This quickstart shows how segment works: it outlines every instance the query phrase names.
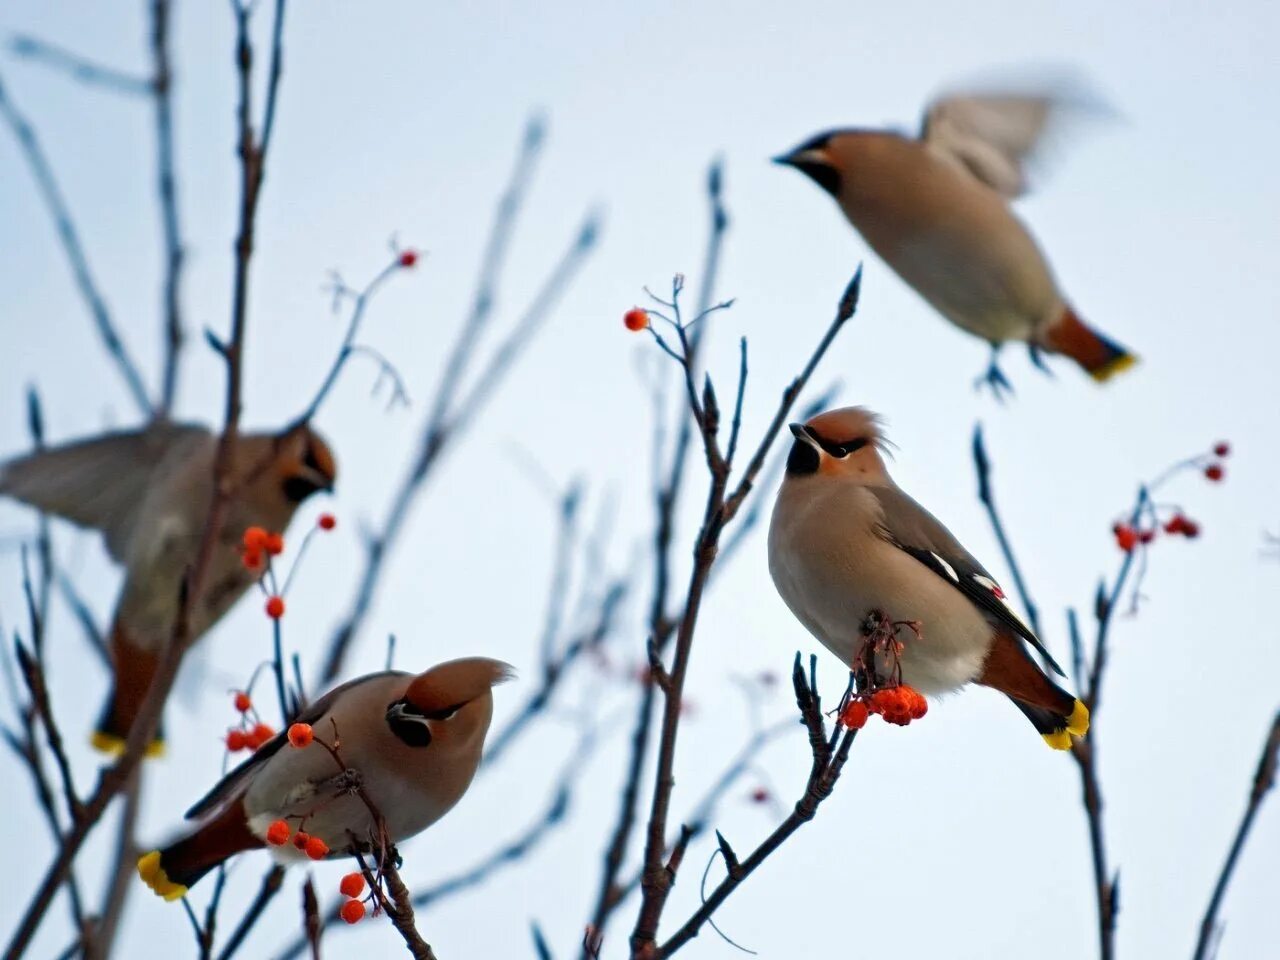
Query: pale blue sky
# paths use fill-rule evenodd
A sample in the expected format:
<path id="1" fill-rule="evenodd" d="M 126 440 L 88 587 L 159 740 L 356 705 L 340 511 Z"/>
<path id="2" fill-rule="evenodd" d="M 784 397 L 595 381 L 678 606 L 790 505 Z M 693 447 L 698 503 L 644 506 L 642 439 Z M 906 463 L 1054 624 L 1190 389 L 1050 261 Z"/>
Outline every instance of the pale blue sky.
<path id="1" fill-rule="evenodd" d="M 467 297 L 486 228 L 527 116 L 543 110 L 551 133 L 499 307 L 508 318 L 525 303 L 588 207 L 605 211 L 604 242 L 560 311 L 415 512 L 358 652 L 359 671 L 380 666 L 385 632 L 396 631 L 405 668 L 473 651 L 509 659 L 532 680 L 553 514 L 510 457 L 526 448 L 560 481 L 582 473 L 618 503 L 616 562 L 626 564 L 649 521 L 648 406 L 635 355 L 652 347 L 621 330 L 620 312 L 679 270 L 697 278 L 705 238 L 704 167 L 723 155 L 732 223 L 719 290 L 738 304 L 718 320 L 711 365 L 729 383 L 739 333 L 752 342 L 746 436 L 756 437 L 782 386 L 820 333 L 853 266 L 867 257 L 862 309 L 817 378 L 887 415 L 897 478 L 999 575 L 1007 576 L 974 494 L 968 442 L 975 418 L 986 424 L 998 491 L 1055 651 L 1065 660 L 1062 608 L 1088 604 L 1096 581 L 1119 561 L 1108 531 L 1140 480 L 1224 437 L 1236 446 L 1221 489 L 1189 476 L 1167 493 L 1204 524 L 1200 541 L 1158 544 L 1137 619 L 1119 619 L 1099 736 L 1112 856 L 1121 873 L 1120 956 L 1189 957 L 1199 916 L 1240 812 L 1265 727 L 1280 698 L 1275 604 L 1280 566 L 1261 557 L 1262 531 L 1280 528 L 1275 502 L 1280 213 L 1275 5 L 967 3 L 687 4 L 350 4 L 316 1 L 290 9 L 284 89 L 263 207 L 252 295 L 246 421 L 274 426 L 312 391 L 342 332 L 320 292 L 330 267 L 357 283 L 382 265 L 390 234 L 431 254 L 377 299 L 363 338 L 395 358 L 418 405 L 388 414 L 366 395 L 373 371 L 354 366 L 319 420 L 341 455 L 340 533 L 313 554 L 290 607 L 286 637 L 304 651 L 319 649 L 346 602 L 359 554 L 358 520 L 380 515 Z M 765 956 L 1080 957 L 1094 950 L 1094 906 L 1076 773 L 998 696 L 968 690 L 906 730 L 870 727 L 829 805 L 717 915 L 726 933 Z M 969 389 L 987 350 L 943 323 L 873 257 L 814 185 L 765 161 L 816 130 L 850 123 L 913 126 L 930 93 L 975 76 L 1050 63 L 1075 70 L 1120 116 L 1066 144 L 1043 188 L 1020 204 L 1079 312 L 1143 356 L 1137 370 L 1101 389 L 1061 362 L 1048 380 L 1012 350 L 1005 364 L 1020 393 L 1005 409 Z M 132 349 L 154 381 L 159 357 L 159 256 L 148 107 L 3 57 L 9 92 L 36 124 L 80 224 L 95 273 Z M 51 438 L 70 438 L 134 416 L 71 285 L 55 236 L 7 130 L 0 137 L 0 456 L 25 446 L 23 388 L 40 384 Z M 573 822 L 531 860 L 421 918 L 441 958 L 529 956 L 528 921 L 541 922 L 560 958 L 572 954 L 594 890 L 623 747 L 622 729 L 611 729 L 578 796 Z M 182 212 L 191 247 L 185 309 L 191 325 L 226 329 L 235 200 L 230 17 L 225 3 L 179 4 L 176 41 Z M 775 596 L 757 536 L 713 591 L 695 651 L 689 691 L 699 710 L 682 735 L 676 811 L 691 801 L 744 731 L 730 674 L 788 669 L 794 650 L 819 650 Z M 207 694 L 194 712 L 170 711 L 172 758 L 153 767 L 144 834 L 161 839 L 219 769 L 214 741 L 231 715 L 219 692 L 263 655 L 269 638 L 256 603 L 245 603 L 207 642 Z M 543 787 L 573 744 L 568 728 L 550 726 L 479 784 L 453 814 L 406 849 L 409 878 L 424 882 L 451 872 L 541 810 Z M 29 32 L 125 68 L 146 64 L 144 5 L 14 0 L 0 14 L 0 32 Z M 1280 812 L 1264 811 L 1224 908 L 1223 960 L 1260 957 L 1280 939 L 1275 908 Z M 0 929 L 11 927 L 49 847 L 18 768 L 3 760 L 13 790 L 0 831 L 13 864 Z M 56 616 L 54 692 L 67 731 L 85 730 L 98 706 L 102 677 L 81 663 L 72 621 Z M 123 932 L 127 956 L 161 955 L 190 939 L 180 910 L 139 896 Z M 180 413 L 207 421 L 218 411 L 223 382 L 215 357 L 193 342 Z M 117 581 L 94 539 L 67 534 L 58 541 L 105 619 Z M 799 729 L 765 758 L 772 782 L 787 801 L 800 791 L 809 756 Z M 741 850 L 772 826 L 771 815 L 743 800 L 754 780 L 730 797 L 717 821 Z M 265 956 L 297 930 L 297 877 L 243 955 Z M 331 956 L 398 951 L 391 930 L 370 922 L 327 941 Z M 667 912 L 671 927 L 694 908 L 706 843 L 694 848 Z M 17 555 L 0 555 L 0 623 L 22 624 Z M 565 698 L 621 725 L 622 697 L 597 702 L 584 683 Z M 255 888 L 260 863 L 242 863 L 224 916 L 232 917 Z M 45 926 L 33 956 L 50 956 L 68 940 L 61 908 Z M 635 910 L 623 909 L 603 953 L 621 957 Z M 86 888 L 97 890 L 105 836 L 80 861 Z M 687 955 L 738 956 L 708 930 Z M 630 610 L 623 645 L 639 657 L 640 608 Z M 30 528 L 22 512 L 3 506 L 0 534 Z M 825 652 L 820 665 L 830 697 L 844 681 Z M 344 865 L 318 868 L 321 890 L 333 891 Z M 94 770 L 87 748 L 74 754 L 82 785 Z M 522 699 L 515 685 L 498 692 L 500 712 Z"/>

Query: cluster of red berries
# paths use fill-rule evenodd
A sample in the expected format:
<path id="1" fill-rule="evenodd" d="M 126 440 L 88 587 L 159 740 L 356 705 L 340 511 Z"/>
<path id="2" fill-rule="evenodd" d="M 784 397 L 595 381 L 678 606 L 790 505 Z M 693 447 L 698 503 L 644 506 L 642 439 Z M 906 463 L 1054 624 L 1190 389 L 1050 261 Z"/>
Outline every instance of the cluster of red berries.
<path id="1" fill-rule="evenodd" d="M 925 697 L 909 685 L 899 684 L 898 686 L 876 690 L 868 699 L 852 699 L 843 708 L 839 717 L 840 723 L 848 729 L 858 730 L 865 726 L 871 714 L 878 714 L 888 723 L 903 726 L 926 715 L 929 706 Z"/>
<path id="2" fill-rule="evenodd" d="M 1137 528 L 1128 523 L 1119 522 L 1113 525 L 1112 531 L 1119 548 L 1126 553 L 1131 552 L 1140 544 L 1149 544 L 1154 540 L 1159 530 L 1171 535 L 1180 535 L 1190 539 L 1196 539 L 1200 533 L 1200 527 L 1198 523 L 1179 512 L 1162 524 L 1144 528 Z"/>
<path id="3" fill-rule="evenodd" d="M 632 332 L 638 332 L 648 328 L 650 322 L 648 312 L 644 309 L 637 306 L 627 311 L 624 315 L 623 319 L 625 327 Z"/>
<path id="4" fill-rule="evenodd" d="M 341 878 L 339 889 L 342 895 L 348 898 L 343 904 L 339 911 L 341 918 L 349 924 L 355 924 L 364 918 L 366 914 L 365 906 L 361 899 L 365 886 L 364 876 L 359 872 L 351 872 Z"/>
<path id="5" fill-rule="evenodd" d="M 1130 553 L 1140 545 L 1150 544 L 1161 531 L 1170 535 L 1180 535 L 1190 539 L 1196 539 L 1201 532 L 1199 524 L 1181 512 L 1177 512 L 1163 523 L 1153 516 L 1149 525 L 1136 525 L 1130 522 L 1120 521 L 1113 524 L 1112 532 L 1118 546 L 1124 553 Z M 1223 440 L 1214 445 L 1211 452 L 1214 459 L 1204 456 L 1193 458 L 1179 466 L 1199 468 L 1207 480 L 1217 483 L 1225 479 L 1225 468 L 1221 460 L 1231 453 L 1230 445 Z"/>
<path id="6" fill-rule="evenodd" d="M 242 540 L 242 564 L 252 572 L 260 572 L 266 568 L 267 558 L 280 555 L 284 549 L 283 534 L 270 532 L 259 526 L 250 526 L 245 530 Z"/>
<path id="7" fill-rule="evenodd" d="M 234 753 L 246 749 L 255 751 L 276 736 L 276 730 L 266 723 L 258 722 L 251 724 L 249 714 L 253 709 L 252 700 L 247 692 L 237 691 L 234 695 L 233 701 L 235 708 L 242 716 L 242 727 L 229 729 L 225 737 L 225 746 L 228 751 Z"/>
<path id="8" fill-rule="evenodd" d="M 265 837 L 266 841 L 272 846 L 282 846 L 291 840 L 294 846 L 309 858 L 317 861 L 322 860 L 329 855 L 330 849 L 324 841 L 301 830 L 294 832 L 287 822 L 281 818 L 269 824 Z"/>

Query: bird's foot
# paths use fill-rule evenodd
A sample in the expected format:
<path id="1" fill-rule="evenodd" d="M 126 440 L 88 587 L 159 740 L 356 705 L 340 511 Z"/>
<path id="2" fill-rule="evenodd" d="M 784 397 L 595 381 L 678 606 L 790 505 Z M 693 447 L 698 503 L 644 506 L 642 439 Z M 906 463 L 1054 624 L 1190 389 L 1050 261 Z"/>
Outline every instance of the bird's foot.
<path id="1" fill-rule="evenodd" d="M 1045 361 L 1045 351 L 1037 344 L 1033 342 L 1029 342 L 1028 347 L 1030 358 L 1033 364 L 1050 378 L 1054 378 L 1054 373 Z"/>
<path id="2" fill-rule="evenodd" d="M 974 389 L 980 391 L 985 387 L 991 390 L 992 394 L 997 401 L 1003 403 L 1006 395 L 1012 397 L 1015 392 L 1011 383 L 1003 373 L 998 364 L 998 348 L 994 347 L 986 372 L 975 380 Z"/>

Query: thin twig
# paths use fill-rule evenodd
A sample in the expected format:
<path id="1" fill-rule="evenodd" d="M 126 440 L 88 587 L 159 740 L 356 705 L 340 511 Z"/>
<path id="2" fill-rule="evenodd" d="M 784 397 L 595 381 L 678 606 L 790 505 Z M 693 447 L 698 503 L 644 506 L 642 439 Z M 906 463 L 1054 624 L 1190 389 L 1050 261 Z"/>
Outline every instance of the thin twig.
<path id="1" fill-rule="evenodd" d="M 157 187 L 160 205 L 163 251 L 164 346 L 160 395 L 156 410 L 157 417 L 168 417 L 173 409 L 178 381 L 180 356 L 185 338 L 181 314 L 181 283 L 185 254 L 178 211 L 173 120 L 173 76 L 170 51 L 171 0 L 150 0 L 153 76 L 150 86 L 155 112 L 157 163 Z"/>
<path id="2" fill-rule="evenodd" d="M 265 874 L 255 897 L 244 913 L 228 941 L 218 956 L 218 960 L 231 960 L 250 932 L 260 919 L 271 902 L 279 892 L 283 884 L 284 868 L 279 865 L 272 865 Z"/>
<path id="3" fill-rule="evenodd" d="M 120 337 L 105 301 L 92 274 L 80 237 L 48 160 L 31 125 L 12 102 L 0 79 L 0 113 L 11 128 L 53 221 L 79 292 L 89 310 L 106 349 L 124 380 L 128 391 L 142 413 L 149 417 L 153 411 L 142 378 L 135 363 Z"/>
<path id="4" fill-rule="evenodd" d="M 113 860 L 101 911 L 95 925 L 94 951 L 96 956 L 105 958 L 111 955 L 118 927 L 134 884 L 136 862 L 140 852 L 134 836 L 142 804 L 142 794 L 144 783 L 144 768 L 140 766 L 134 769 L 131 781 L 124 792 L 124 802 L 117 828 Z"/>
<path id="5" fill-rule="evenodd" d="M 722 835 L 718 837 L 728 873 L 690 918 L 661 947 L 650 945 L 646 957 L 663 958 L 671 956 L 695 936 L 725 900 L 774 852 L 793 834 L 814 817 L 820 805 L 832 792 L 841 774 L 857 732 L 837 727 L 837 745 L 834 751 L 829 751 L 818 693 L 802 667 L 800 655 L 796 655 L 792 677 L 802 721 L 808 730 L 813 762 L 803 794 L 788 817 L 745 859 L 740 859 Z"/>
<path id="6" fill-rule="evenodd" d="M 1217 916 L 1240 855 L 1248 839 L 1255 819 L 1267 794 L 1274 785 L 1280 752 L 1280 711 L 1273 720 L 1259 759 L 1247 805 L 1218 878 L 1200 926 L 1198 941 L 1193 956 L 1193 960 L 1210 960 L 1212 947 L 1221 933 Z"/>
<path id="7" fill-rule="evenodd" d="M 323 927 L 319 914 L 319 905 L 312 877 L 308 875 L 303 886 L 303 919 L 304 935 L 310 950 L 312 960 L 321 960 L 320 944 Z"/>
<path id="8" fill-rule="evenodd" d="M 28 60 L 67 74 L 77 81 L 129 95 L 138 96 L 146 95 L 152 91 L 152 83 L 143 77 L 133 75 L 125 71 L 100 63 L 39 38 L 22 34 L 13 36 L 8 47 L 15 57 Z"/>
<path id="9" fill-rule="evenodd" d="M 1015 557 L 996 506 L 990 480 L 990 462 L 987 456 L 981 424 L 975 424 L 972 442 L 972 452 L 978 484 L 978 496 L 984 506 L 1001 550 L 1025 610 L 1033 633 L 1043 641 L 1037 606 L 1032 599 L 1024 577 Z"/>
<path id="10" fill-rule="evenodd" d="M 398 540 L 411 507 L 451 441 L 456 439 L 484 408 L 518 356 L 527 347 L 573 279 L 595 243 L 599 224 L 590 216 L 521 318 L 495 349 L 468 393 L 461 393 L 462 379 L 475 357 L 479 333 L 487 326 L 510 234 L 522 202 L 524 186 L 541 140 L 541 126 L 530 126 L 511 184 L 504 195 L 487 245 L 474 304 L 452 348 L 429 413 L 423 425 L 419 448 L 400 482 L 380 528 L 367 541 L 364 569 L 359 579 L 349 612 L 332 636 L 317 686 L 328 687 L 341 674 L 348 652 L 371 607 L 389 553 Z"/>

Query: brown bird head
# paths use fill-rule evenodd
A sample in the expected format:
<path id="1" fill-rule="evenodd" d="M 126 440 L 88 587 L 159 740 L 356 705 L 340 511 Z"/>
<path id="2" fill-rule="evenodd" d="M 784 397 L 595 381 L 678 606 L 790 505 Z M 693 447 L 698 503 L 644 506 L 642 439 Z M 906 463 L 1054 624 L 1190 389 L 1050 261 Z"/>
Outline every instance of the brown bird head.
<path id="1" fill-rule="evenodd" d="M 393 733 L 402 741 L 412 746 L 426 746 L 432 743 L 457 743 L 486 735 L 492 713 L 492 687 L 513 678 L 515 672 L 509 664 L 486 658 L 462 658 L 438 665 L 412 679 L 403 697 L 388 706 L 386 719 Z"/>
<path id="2" fill-rule="evenodd" d="M 290 504 L 297 505 L 318 491 L 332 492 L 336 478 L 336 464 L 334 456 L 328 444 L 306 424 L 289 432 L 278 440 L 279 447 L 275 466 L 284 497 Z"/>
<path id="3" fill-rule="evenodd" d="M 857 478 L 860 482 L 874 484 L 888 482 L 888 474 L 880 452 L 887 442 L 880 429 L 881 419 L 869 410 L 859 407 L 846 407 L 825 412 L 814 417 L 804 424 L 792 423 L 790 427 L 795 439 L 785 467 L 789 479 L 814 475 Z"/>
<path id="4" fill-rule="evenodd" d="M 838 198 L 841 191 L 841 174 L 833 153 L 835 142 L 841 135 L 842 131 L 826 131 L 810 138 L 787 153 L 774 158 L 775 163 L 794 167 L 809 177 L 833 197 Z"/>
<path id="5" fill-rule="evenodd" d="M 852 191 L 880 189 L 886 165 L 897 165 L 901 162 L 904 149 L 915 149 L 916 142 L 893 131 L 852 128 L 827 131 L 809 139 L 786 154 L 774 158 L 774 162 L 796 168 L 805 174 L 839 202 L 847 202 Z"/>

